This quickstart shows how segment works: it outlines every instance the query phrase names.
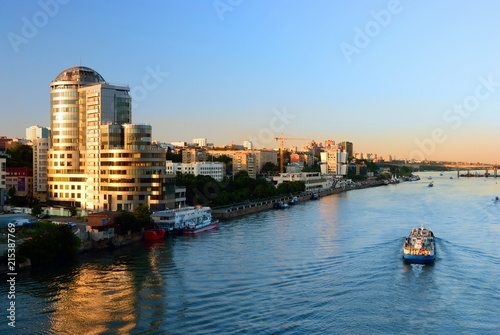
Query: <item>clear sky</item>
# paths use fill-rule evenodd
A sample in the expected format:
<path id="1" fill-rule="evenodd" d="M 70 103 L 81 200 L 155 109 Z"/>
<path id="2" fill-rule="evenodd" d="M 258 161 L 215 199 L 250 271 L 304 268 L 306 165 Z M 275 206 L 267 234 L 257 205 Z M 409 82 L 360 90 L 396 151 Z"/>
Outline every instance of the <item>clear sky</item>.
<path id="1" fill-rule="evenodd" d="M 329 139 L 353 142 L 355 152 L 387 154 L 404 157 L 467 161 L 500 162 L 500 1 L 412 1 L 212 0 L 201 1 L 169 0 L 154 1 L 48 0 L 31 1 L 1 0 L 0 5 L 0 136 L 23 137 L 27 127 L 33 125 L 50 126 L 49 83 L 66 67 L 85 65 L 97 71 L 109 82 L 130 85 L 134 103 L 133 122 L 153 124 L 153 139 L 169 142 L 203 137 L 217 145 L 253 139 L 259 147 L 277 147 L 274 136 L 314 139 L 319 142 Z M 307 141 L 288 141 L 287 145 L 303 146 Z"/>

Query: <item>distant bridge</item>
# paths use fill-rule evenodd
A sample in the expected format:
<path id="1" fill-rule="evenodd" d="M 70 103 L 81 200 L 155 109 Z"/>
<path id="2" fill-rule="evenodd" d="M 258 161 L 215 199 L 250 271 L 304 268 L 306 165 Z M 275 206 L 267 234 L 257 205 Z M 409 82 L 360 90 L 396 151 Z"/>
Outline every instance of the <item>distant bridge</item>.
<path id="1" fill-rule="evenodd" d="M 448 164 L 444 163 L 446 164 L 441 164 L 436 166 L 443 166 L 457 171 L 457 175 L 459 171 L 467 171 L 467 174 L 462 176 L 479 176 L 476 174 L 471 174 L 469 170 L 485 170 L 485 174 L 480 176 L 486 177 L 491 176 L 496 178 L 498 175 L 498 169 L 500 165 L 496 164 L 468 164 L 464 163 L 452 164 Z M 396 167 L 404 166 L 411 167 L 418 170 L 422 166 L 433 166 L 432 164 L 416 163 L 401 163 L 385 162 L 380 165 L 387 166 L 398 166 Z M 493 175 L 491 175 L 490 171 L 493 171 Z"/>

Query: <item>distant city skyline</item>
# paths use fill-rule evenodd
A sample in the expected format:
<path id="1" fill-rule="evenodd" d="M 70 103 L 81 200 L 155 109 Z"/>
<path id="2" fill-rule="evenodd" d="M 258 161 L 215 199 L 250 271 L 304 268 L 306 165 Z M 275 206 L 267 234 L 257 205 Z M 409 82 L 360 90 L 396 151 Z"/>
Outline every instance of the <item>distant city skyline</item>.
<path id="1" fill-rule="evenodd" d="M 164 142 L 187 141 L 197 138 L 207 138 L 210 143 L 221 145 L 251 140 L 256 148 L 278 148 L 274 137 L 310 138 L 320 142 L 330 139 L 338 142 L 347 141 L 354 143 L 354 151 L 407 158 L 456 161 L 500 162 L 499 142 L 500 106 L 500 40 L 497 14 L 500 4 L 493 1 L 477 3 L 447 1 L 430 4 L 408 1 L 313 2 L 219 1 L 188 3 L 181 1 L 119 2 L 46 0 L 21 2 L 9 0 L 0 3 L 0 28 L 3 57 L 0 86 L 1 111 L 0 136 L 24 137 L 26 128 L 35 125 L 50 126 L 49 84 L 62 69 L 82 64 L 97 71 L 107 80 L 129 84 L 135 122 L 154 125 L 153 139 Z M 285 146 L 303 147 L 304 141 L 288 141 Z"/>

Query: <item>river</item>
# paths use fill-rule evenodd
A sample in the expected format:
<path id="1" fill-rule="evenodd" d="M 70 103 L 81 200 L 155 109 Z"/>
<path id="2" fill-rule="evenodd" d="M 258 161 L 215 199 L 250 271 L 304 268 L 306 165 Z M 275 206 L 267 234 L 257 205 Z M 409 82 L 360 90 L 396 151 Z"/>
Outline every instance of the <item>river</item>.
<path id="1" fill-rule="evenodd" d="M 224 222 L 216 229 L 193 236 L 173 236 L 164 241 L 84 254 L 73 262 L 20 273 L 16 279 L 16 329 L 10 328 L 4 315 L 0 329 L 3 334 L 358 334 L 500 334 L 499 312 L 500 308 L 500 202 L 493 201 L 500 193 L 500 179 L 457 178 L 455 173 L 447 172 L 442 176 L 438 173 L 420 173 L 422 180 L 347 192 L 301 203 L 284 210 L 271 210 Z M 402 259 L 402 241 L 412 228 L 422 224 L 434 230 L 437 241 L 437 258 L 433 265 L 408 265 Z M 6 316 L 7 299 L 2 299 L 1 309 Z M 433 177 L 434 187 L 428 187 L 428 175 Z M 6 296 L 8 288 L 3 280 L 2 294 Z"/>

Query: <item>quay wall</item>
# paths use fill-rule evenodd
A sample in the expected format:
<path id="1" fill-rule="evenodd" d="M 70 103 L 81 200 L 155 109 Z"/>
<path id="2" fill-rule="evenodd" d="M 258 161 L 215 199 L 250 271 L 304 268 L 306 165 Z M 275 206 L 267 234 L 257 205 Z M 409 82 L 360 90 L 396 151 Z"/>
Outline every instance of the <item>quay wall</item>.
<path id="1" fill-rule="evenodd" d="M 212 216 L 217 219 L 226 220 L 265 210 L 272 209 L 275 202 L 281 202 L 279 201 L 287 202 L 291 200 L 294 196 L 288 196 L 275 199 L 239 205 L 240 206 L 232 206 L 228 208 L 216 209 L 212 209 Z M 366 184 L 345 188 L 334 188 L 326 189 L 316 192 L 306 192 L 296 197 L 301 201 L 306 201 L 311 200 L 312 193 L 318 193 L 320 197 L 328 196 L 355 189 L 359 189 L 386 185 L 382 182 L 375 182 L 377 183 Z"/>

